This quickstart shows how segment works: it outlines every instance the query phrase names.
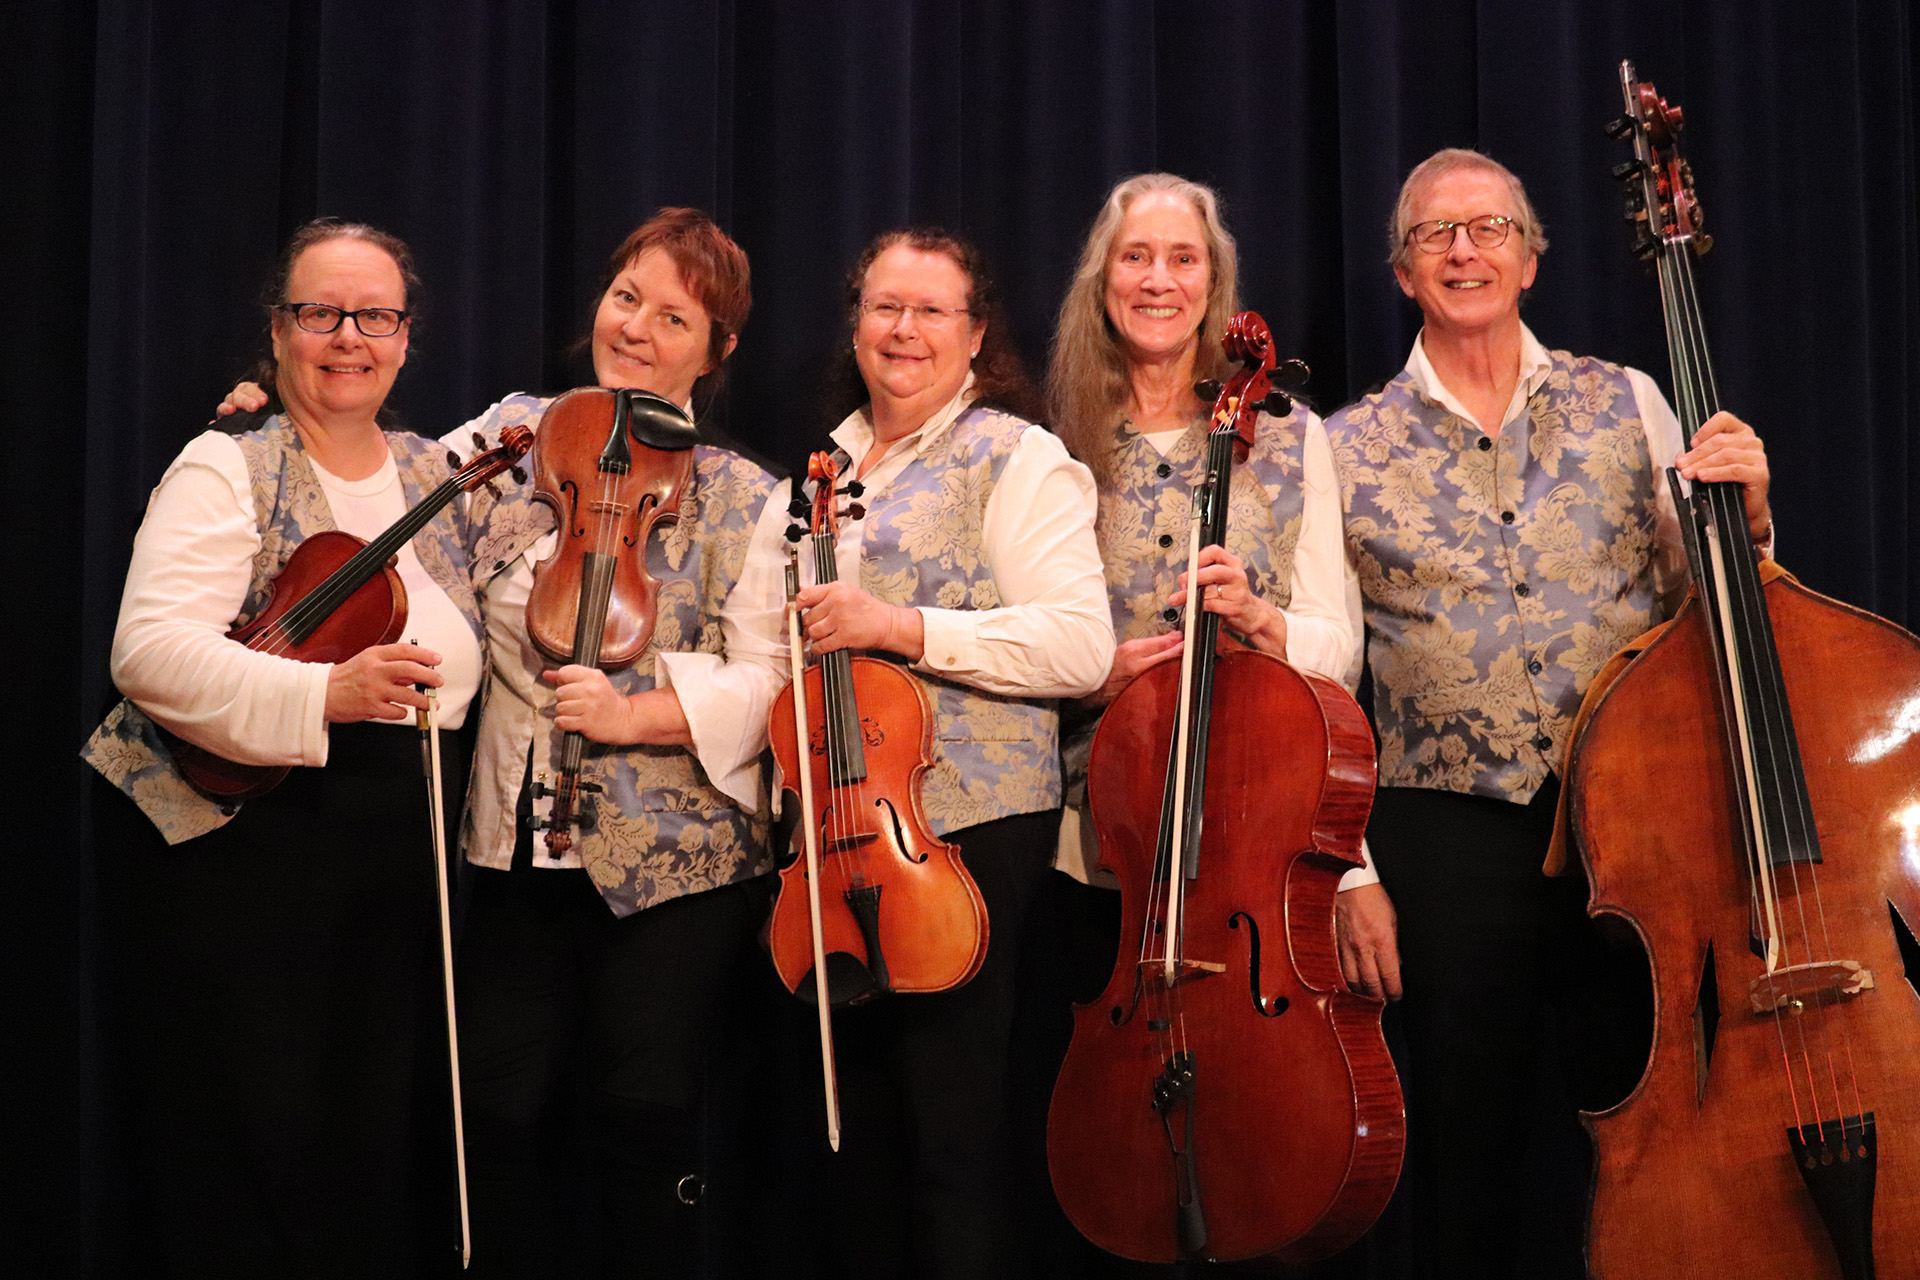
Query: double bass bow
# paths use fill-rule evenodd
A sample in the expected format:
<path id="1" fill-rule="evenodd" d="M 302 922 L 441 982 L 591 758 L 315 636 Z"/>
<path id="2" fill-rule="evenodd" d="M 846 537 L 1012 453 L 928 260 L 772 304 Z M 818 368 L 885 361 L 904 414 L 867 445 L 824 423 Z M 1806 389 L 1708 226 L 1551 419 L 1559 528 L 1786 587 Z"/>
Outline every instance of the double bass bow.
<path id="1" fill-rule="evenodd" d="M 371 646 L 396 642 L 407 624 L 408 604 L 404 585 L 392 563 L 402 548 L 448 503 L 514 466 L 534 443 L 532 433 L 521 425 L 504 429 L 499 446 L 477 454 L 463 467 L 452 457 L 454 473 L 370 543 L 339 529 L 322 531 L 300 543 L 271 584 L 268 603 L 252 620 L 228 632 L 228 638 L 258 651 L 311 663 L 340 663 Z M 267 793 L 287 777 L 289 766 L 244 765 L 169 735 L 169 749 L 184 779 L 201 794 L 218 802 L 235 803 Z"/>
<path id="2" fill-rule="evenodd" d="M 696 430 L 679 407 L 649 391 L 592 387 L 569 391 L 547 407 L 531 457 L 536 500 L 554 510 L 560 535 L 554 551 L 536 565 L 525 614 L 528 633 L 537 649 L 551 660 L 614 671 L 631 665 L 645 649 L 654 632 L 659 585 L 646 568 L 647 539 L 658 522 L 678 519 L 681 498 L 691 481 Z M 599 787 L 578 777 L 584 760 L 584 735 L 570 730 L 563 735 L 553 777 L 539 776 L 530 789 L 536 798 L 551 797 L 549 813 L 536 821 L 551 855 L 560 856 L 573 848 L 583 794 Z"/>
<path id="3" fill-rule="evenodd" d="M 1380 1027 L 1381 1001 L 1349 991 L 1338 968 L 1333 902 L 1341 874 L 1362 863 L 1358 848 L 1372 800 L 1376 763 L 1371 731 L 1358 705 L 1340 684 L 1250 649 L 1219 653 L 1220 618 L 1189 593 L 1182 658 L 1147 669 L 1109 706 L 1093 738 L 1088 787 L 1102 863 L 1122 888 L 1122 949 L 1103 995 L 1075 1011 L 1073 1039 L 1052 1096 L 1047 1147 L 1054 1188 L 1071 1222 L 1099 1247 L 1146 1262 L 1264 1260 L 1297 1264 L 1329 1255 L 1358 1237 L 1378 1215 L 1399 1176 L 1405 1112 Z M 1289 397 L 1272 389 L 1273 338 L 1257 314 L 1238 314 L 1222 336 L 1229 356 L 1243 366 L 1215 395 L 1204 476 L 1194 495 L 1189 538 L 1189 584 L 1202 546 L 1225 544 L 1232 466 L 1252 443 L 1259 410 L 1289 412 Z"/>
<path id="4" fill-rule="evenodd" d="M 781 786 L 817 801 L 807 838 L 818 840 L 817 856 L 793 860 L 782 872 L 768 935 L 775 968 L 789 991 L 816 1001 L 822 988 L 836 1006 L 888 993 L 929 993 L 957 987 L 973 977 L 986 957 L 990 925 L 980 892 L 955 847 L 933 836 L 922 810 L 920 780 L 933 764 L 934 710 L 924 687 L 899 664 L 842 650 L 825 653 L 775 700 L 768 726 Z M 816 584 L 837 581 L 837 468 L 831 455 L 820 451 L 810 458 L 809 474 L 815 486 L 808 533 L 789 532 L 790 541 L 810 535 Z M 815 893 L 821 908 L 817 926 L 810 913 Z M 802 704 L 808 715 L 803 727 L 795 717 Z"/>
<path id="5" fill-rule="evenodd" d="M 1684 605 L 1607 686 L 1589 693 L 1569 770 L 1570 828 L 1592 883 L 1591 914 L 1614 913 L 1633 925 L 1651 955 L 1656 1021 L 1649 1063 L 1635 1091 L 1617 1107 L 1586 1118 L 1597 1147 L 1588 1265 L 1599 1280 L 1725 1275 L 1751 1280 L 1844 1280 L 1920 1275 L 1920 1005 L 1914 990 L 1920 875 L 1920 640 L 1882 619 L 1811 592 L 1755 554 L 1738 484 L 1695 482 L 1688 493 L 1669 469 L 1694 584 Z M 1609 131 L 1634 143 L 1636 158 L 1620 167 L 1639 252 L 1657 265 L 1681 425 L 1694 430 L 1719 408 L 1690 259 L 1707 248 L 1690 170 L 1677 145 L 1681 116 L 1623 61 L 1619 71 L 1627 112 Z"/>

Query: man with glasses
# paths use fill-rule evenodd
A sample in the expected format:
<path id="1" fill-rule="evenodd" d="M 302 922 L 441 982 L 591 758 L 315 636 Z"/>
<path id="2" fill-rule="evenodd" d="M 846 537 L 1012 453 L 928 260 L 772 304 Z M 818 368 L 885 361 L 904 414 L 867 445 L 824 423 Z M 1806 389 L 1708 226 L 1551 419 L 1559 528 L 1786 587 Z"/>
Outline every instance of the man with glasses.
<path id="1" fill-rule="evenodd" d="M 1518 178 L 1476 151 L 1443 150 L 1414 168 L 1403 186 L 1389 231 L 1392 270 L 1425 319 L 1405 367 L 1385 388 L 1331 416 L 1327 424 L 1344 493 L 1347 551 L 1361 581 L 1380 750 L 1380 789 L 1367 836 L 1392 908 L 1351 925 L 1357 944 L 1399 956 L 1410 1138 L 1406 1174 L 1419 1256 L 1431 1275 L 1582 1277 L 1588 1146 L 1569 1105 L 1604 1106 L 1624 1096 L 1644 1065 L 1652 1018 L 1644 952 L 1603 942 L 1585 915 L 1585 883 L 1543 876 L 1572 720 L 1585 689 L 1606 660 L 1675 605 L 1686 584 L 1677 521 L 1661 470 L 1671 462 L 1690 480 L 1741 482 L 1755 543 L 1771 543 L 1766 456 L 1753 430 L 1728 413 L 1714 415 L 1683 450 L 1681 427 L 1651 379 L 1637 371 L 1543 347 L 1518 315 L 1548 243 Z"/>

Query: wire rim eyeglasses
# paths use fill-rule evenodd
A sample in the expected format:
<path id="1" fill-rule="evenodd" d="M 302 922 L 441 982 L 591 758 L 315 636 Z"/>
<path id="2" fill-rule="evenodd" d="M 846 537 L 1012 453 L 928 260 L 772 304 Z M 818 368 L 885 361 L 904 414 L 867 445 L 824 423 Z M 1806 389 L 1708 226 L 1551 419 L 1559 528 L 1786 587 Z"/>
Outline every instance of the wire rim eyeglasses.
<path id="1" fill-rule="evenodd" d="M 1415 224 L 1407 232 L 1407 240 L 1424 252 L 1436 254 L 1448 252 L 1454 243 L 1456 229 L 1465 227 L 1471 245 L 1481 249 L 1492 249 L 1504 244 L 1513 228 L 1518 225 L 1515 218 L 1505 215 L 1478 215 L 1465 221 L 1431 220 Z"/>
<path id="2" fill-rule="evenodd" d="M 937 326 L 960 321 L 969 314 L 968 308 L 903 303 L 889 299 L 877 300 L 862 299 L 857 306 L 861 314 L 891 328 L 910 313 L 918 324 Z"/>
<path id="3" fill-rule="evenodd" d="M 317 334 L 332 334 L 348 319 L 352 319 L 360 334 L 367 338 L 388 337 L 396 335 L 409 316 L 408 310 L 376 307 L 347 310 L 326 304 L 302 303 L 280 303 L 274 309 L 289 314 L 302 330 Z"/>

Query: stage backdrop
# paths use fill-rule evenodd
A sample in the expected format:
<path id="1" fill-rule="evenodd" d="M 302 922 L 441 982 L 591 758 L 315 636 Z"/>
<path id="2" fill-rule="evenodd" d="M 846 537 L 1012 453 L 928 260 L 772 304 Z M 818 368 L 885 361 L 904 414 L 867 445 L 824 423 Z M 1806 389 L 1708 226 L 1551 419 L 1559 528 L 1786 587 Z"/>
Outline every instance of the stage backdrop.
<path id="1" fill-rule="evenodd" d="M 764 455 L 791 465 L 823 439 L 813 400 L 823 356 L 843 337 L 840 286 L 848 261 L 873 233 L 903 223 L 944 223 L 983 243 L 1009 297 L 1017 341 L 1038 371 L 1065 279 L 1102 193 L 1130 172 L 1169 169 L 1217 186 L 1242 249 L 1244 298 L 1314 370 L 1311 394 L 1328 411 L 1399 369 L 1418 323 L 1385 267 L 1384 223 L 1403 173 L 1438 146 L 1479 147 L 1523 176 L 1553 240 L 1525 315 L 1547 345 L 1604 355 L 1667 378 L 1655 286 L 1627 249 L 1611 167 L 1627 154 L 1601 130 L 1621 109 L 1614 67 L 1627 56 L 1686 112 L 1690 150 L 1717 246 L 1699 274 L 1724 402 L 1758 427 L 1773 459 L 1780 559 L 1814 587 L 1912 626 L 1920 612 L 1912 425 L 1920 391 L 1920 241 L 1916 241 L 1916 35 L 1906 0 L 1787 2 L 1452 0 L 1330 4 L 872 0 L 866 3 L 296 0 L 37 2 L 7 20 L 4 228 L 9 290 L 1 352 L 10 421 L 14 614 L 46 628 L 17 659 L 8 701 L 44 763 L 18 782 L 4 931 L 24 958 L 9 1100 L 56 1127 L 44 1154 L 7 1160 L 3 1195 L 79 1271 L 97 1271 L 111 1211 L 91 1029 L 92 874 L 78 745 L 108 701 L 106 656 L 131 536 L 153 483 L 264 340 L 259 293 L 278 244 L 317 213 L 369 220 L 412 242 L 429 290 L 395 401 L 415 428 L 439 434 L 512 390 L 557 391 L 588 376 L 568 347 L 584 330 L 607 253 L 633 225 L 667 202 L 708 208 L 752 255 L 756 301 L 716 424 Z"/>

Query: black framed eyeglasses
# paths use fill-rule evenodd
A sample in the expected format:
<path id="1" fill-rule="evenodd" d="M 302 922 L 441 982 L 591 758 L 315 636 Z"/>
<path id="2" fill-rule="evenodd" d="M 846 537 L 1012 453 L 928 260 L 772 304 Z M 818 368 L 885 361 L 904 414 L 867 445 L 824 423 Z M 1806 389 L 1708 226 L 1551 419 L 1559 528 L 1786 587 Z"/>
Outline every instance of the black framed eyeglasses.
<path id="1" fill-rule="evenodd" d="M 1496 249 L 1505 242 L 1512 228 L 1517 225 L 1516 219 L 1505 215 L 1481 215 L 1465 221 L 1431 220 L 1415 224 L 1408 232 L 1408 239 L 1422 251 L 1435 254 L 1448 252 L 1454 242 L 1456 229 L 1464 226 L 1471 244 L 1482 249 Z"/>
<path id="2" fill-rule="evenodd" d="M 346 319 L 352 319 L 359 332 L 368 338 L 387 337 L 397 334 L 410 313 L 401 309 L 373 307 L 346 310 L 326 304 L 303 303 L 281 303 L 275 309 L 292 315 L 297 325 L 305 331 L 318 334 L 334 333 Z"/>

